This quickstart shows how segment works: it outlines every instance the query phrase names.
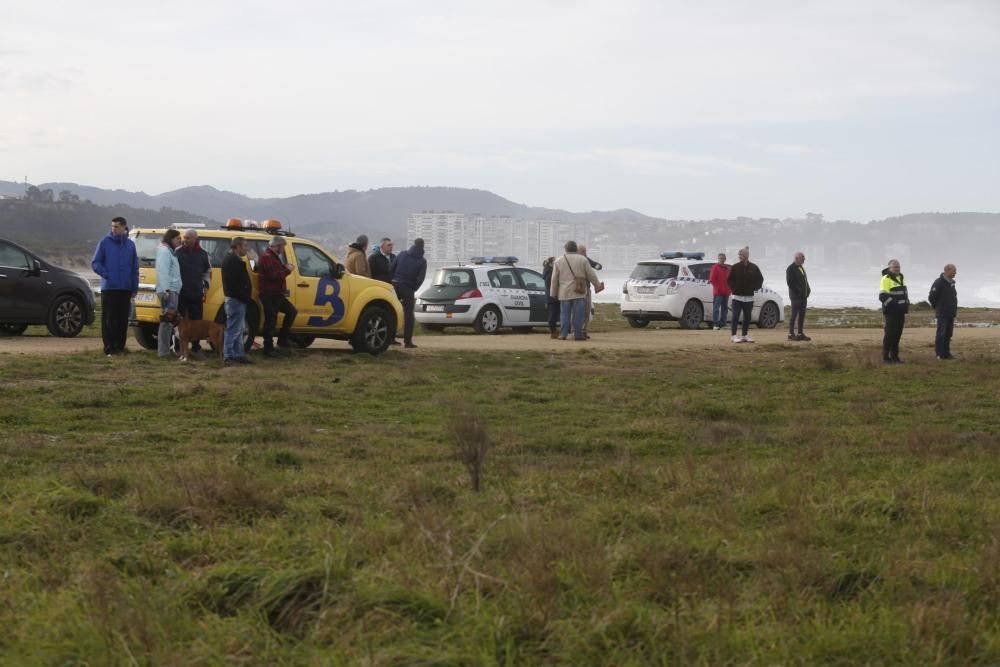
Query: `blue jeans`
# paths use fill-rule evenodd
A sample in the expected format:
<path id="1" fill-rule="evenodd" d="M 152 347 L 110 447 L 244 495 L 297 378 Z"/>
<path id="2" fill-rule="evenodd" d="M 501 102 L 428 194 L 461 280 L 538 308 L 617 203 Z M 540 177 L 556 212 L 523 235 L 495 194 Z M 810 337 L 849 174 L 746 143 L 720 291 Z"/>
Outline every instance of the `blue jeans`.
<path id="1" fill-rule="evenodd" d="M 159 325 L 157 337 L 158 357 L 167 357 L 171 355 L 170 344 L 174 329 L 174 325 L 162 319 L 168 310 L 172 309 L 176 311 L 178 307 L 178 292 L 169 291 L 158 294 L 161 306 L 161 320 Z"/>
<path id="2" fill-rule="evenodd" d="M 231 297 L 225 297 L 226 324 L 224 338 L 224 360 L 234 360 L 246 356 L 242 337 L 247 306 L 242 302 Z"/>
<path id="3" fill-rule="evenodd" d="M 586 299 L 583 297 L 559 301 L 561 312 L 561 327 L 560 336 L 566 338 L 569 334 L 571 323 L 575 338 L 578 340 L 584 340 L 583 322 Z"/>
<path id="4" fill-rule="evenodd" d="M 951 356 L 950 349 L 950 342 L 953 332 L 955 318 L 938 315 L 936 320 L 937 326 L 935 340 L 935 352 L 937 357 L 947 357 Z"/>
<path id="5" fill-rule="evenodd" d="M 729 296 L 713 296 L 713 321 L 715 326 L 721 328 L 726 326 L 728 311 L 728 306 Z"/>

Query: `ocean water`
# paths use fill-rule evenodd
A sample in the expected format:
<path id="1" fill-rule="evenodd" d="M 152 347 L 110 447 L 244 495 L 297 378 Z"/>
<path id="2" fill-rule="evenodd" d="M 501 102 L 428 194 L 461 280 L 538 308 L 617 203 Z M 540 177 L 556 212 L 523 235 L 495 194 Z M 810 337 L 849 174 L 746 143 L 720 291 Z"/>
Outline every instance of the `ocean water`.
<path id="1" fill-rule="evenodd" d="M 859 275 L 843 273 L 811 272 L 809 276 L 811 289 L 810 306 L 829 308 L 854 307 L 879 308 L 878 291 L 880 276 L 877 271 L 870 275 Z M 960 268 L 956 281 L 960 307 L 1000 307 L 1000 274 L 989 274 L 963 273 Z M 595 297 L 598 302 L 617 303 L 621 302 L 622 288 L 630 272 L 610 272 L 599 272 L 607 288 Z M 911 301 L 916 302 L 926 300 L 931 285 L 939 274 L 909 276 L 905 273 Z M 765 273 L 765 284 L 776 290 L 787 300 L 788 296 L 784 278 L 784 270 L 768 272 L 766 268 L 761 270 Z M 778 279 L 768 279 L 771 274 Z"/>
<path id="2" fill-rule="evenodd" d="M 811 272 L 809 276 L 812 293 L 809 300 L 811 306 L 829 308 L 854 307 L 879 308 L 878 294 L 879 274 L 874 270 L 871 275 L 861 275 L 849 273 Z M 987 307 L 1000 308 L 1000 274 L 976 273 L 965 273 L 960 269 L 956 282 L 959 298 L 959 305 L 963 307 Z M 622 294 L 622 288 L 629 275 L 630 271 L 603 271 L 599 273 L 607 288 L 595 297 L 596 302 L 609 303 L 620 303 Z M 911 298 L 914 302 L 925 300 L 933 281 L 937 278 L 937 274 L 906 276 Z M 769 270 L 764 267 L 765 284 L 779 291 L 787 301 L 787 291 L 784 281 L 784 270 Z M 99 279 L 94 273 L 80 273 L 95 285 L 99 285 Z M 768 276 L 775 276 L 780 280 L 769 280 Z M 429 286 L 429 278 L 420 291 Z"/>

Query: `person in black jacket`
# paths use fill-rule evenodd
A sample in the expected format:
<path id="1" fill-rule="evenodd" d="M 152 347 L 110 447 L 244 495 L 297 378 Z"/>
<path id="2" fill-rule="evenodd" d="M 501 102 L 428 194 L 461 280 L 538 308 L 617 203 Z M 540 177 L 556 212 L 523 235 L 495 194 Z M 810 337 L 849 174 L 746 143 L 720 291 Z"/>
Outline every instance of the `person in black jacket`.
<path id="1" fill-rule="evenodd" d="M 749 247 L 744 247 L 738 251 L 739 261 L 731 267 L 728 278 L 727 283 L 732 293 L 732 317 L 731 324 L 732 342 L 737 343 L 755 342 L 748 335 L 748 330 L 752 313 L 755 292 L 763 286 L 763 279 L 761 271 L 756 264 L 749 262 Z M 742 314 L 742 336 L 737 336 L 737 326 Z"/>
<path id="2" fill-rule="evenodd" d="M 949 360 L 954 358 L 950 352 L 950 342 L 952 337 L 955 319 L 957 315 L 957 290 L 955 286 L 955 278 L 957 270 L 954 264 L 947 264 L 939 278 L 932 285 L 928 298 L 929 303 L 935 308 L 937 327 L 935 339 L 935 351 L 938 360 Z"/>
<path id="3" fill-rule="evenodd" d="M 252 363 L 246 356 L 242 335 L 248 306 L 253 306 L 252 284 L 245 260 L 248 251 L 245 239 L 241 237 L 234 237 L 231 242 L 231 251 L 223 261 L 221 269 L 222 274 L 223 290 L 225 297 L 226 325 L 224 339 L 224 361 L 225 365 L 236 364 L 248 364 Z"/>
<path id="4" fill-rule="evenodd" d="M 554 257 L 548 257 L 543 263 L 543 271 L 542 273 L 545 286 L 548 320 L 548 324 L 551 338 L 556 340 L 559 336 L 558 325 L 560 316 L 559 311 L 560 307 L 559 302 L 555 297 L 551 296 L 551 281 L 555 259 Z"/>
<path id="5" fill-rule="evenodd" d="M 390 238 L 386 237 L 381 239 L 379 247 L 371 254 L 368 260 L 371 276 L 374 279 L 391 284 L 390 269 L 391 265 L 396 256 L 393 252 L 393 243 Z"/>
<path id="6" fill-rule="evenodd" d="M 789 320 L 789 331 L 788 340 L 801 341 L 807 341 L 812 340 L 803 333 L 804 319 L 807 306 L 807 300 L 811 292 L 804 266 L 805 257 L 802 252 L 796 252 L 793 263 L 788 266 L 786 272 L 786 280 L 789 293 L 791 309 L 791 316 Z M 798 332 L 795 332 L 796 320 Z"/>
<path id="7" fill-rule="evenodd" d="M 178 301 L 178 313 L 192 320 L 203 320 L 203 310 L 204 298 L 210 286 L 211 272 L 211 263 L 207 252 L 200 246 L 197 230 L 189 229 L 182 234 L 182 245 L 175 253 L 180 269 L 182 285 Z M 201 351 L 200 341 L 194 340 L 191 346 L 191 352 L 196 353 Z"/>
<path id="8" fill-rule="evenodd" d="M 427 263 L 424 257 L 424 239 L 416 238 L 409 249 L 400 253 L 390 265 L 390 278 L 404 311 L 404 348 L 417 348 L 412 340 L 415 323 L 414 313 L 416 292 L 424 282 L 426 271 Z"/>

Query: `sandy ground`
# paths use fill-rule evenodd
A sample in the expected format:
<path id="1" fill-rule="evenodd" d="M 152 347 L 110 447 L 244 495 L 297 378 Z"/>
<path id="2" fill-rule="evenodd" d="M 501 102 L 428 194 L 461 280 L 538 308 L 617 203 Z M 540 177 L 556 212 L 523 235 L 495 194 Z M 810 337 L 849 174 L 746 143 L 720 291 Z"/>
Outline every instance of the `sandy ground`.
<path id="1" fill-rule="evenodd" d="M 830 347 L 869 347 L 880 351 L 882 333 L 880 329 L 831 329 L 810 330 L 812 341 L 808 343 L 788 342 L 786 330 L 750 330 L 756 344 L 736 345 L 730 342 L 728 332 L 707 330 L 689 331 L 670 329 L 627 330 L 593 334 L 591 340 L 583 342 L 554 340 L 540 330 L 533 333 L 507 332 L 493 336 L 467 334 L 417 335 L 415 339 L 419 349 L 407 352 L 458 350 L 512 352 L 525 351 L 574 352 L 584 347 L 600 350 L 643 350 L 647 351 L 690 350 L 725 347 L 748 350 L 774 345 Z M 52 355 L 101 350 L 101 340 L 97 338 L 63 339 L 49 336 L 0 337 L 0 354 Z M 959 355 L 963 352 L 1000 352 L 1000 328 L 958 328 L 955 332 L 952 344 L 953 352 Z M 905 331 L 901 344 L 902 356 L 910 349 L 921 355 L 933 354 L 934 329 L 929 328 L 912 328 Z M 311 349 L 347 350 L 349 344 L 339 341 L 317 340 Z M 141 349 L 130 337 L 128 348 L 137 351 Z"/>

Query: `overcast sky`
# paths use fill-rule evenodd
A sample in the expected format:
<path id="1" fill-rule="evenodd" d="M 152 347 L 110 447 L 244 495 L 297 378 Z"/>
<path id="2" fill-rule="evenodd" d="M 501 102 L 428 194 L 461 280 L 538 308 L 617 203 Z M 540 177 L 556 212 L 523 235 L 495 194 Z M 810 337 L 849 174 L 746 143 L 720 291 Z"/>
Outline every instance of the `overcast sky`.
<path id="1" fill-rule="evenodd" d="M 813 210 L 834 218 L 866 220 L 914 211 L 1000 210 L 1000 0 L 741 0 L 576 2 L 571 0 L 298 2 L 113 0 L 33 3 L 0 0 L 0 179 L 74 182 L 155 193 L 201 183 L 258 197 L 403 185 L 443 185 L 483 188 L 522 203 L 575 210 L 630 208 L 666 218 L 790 216 Z"/>

